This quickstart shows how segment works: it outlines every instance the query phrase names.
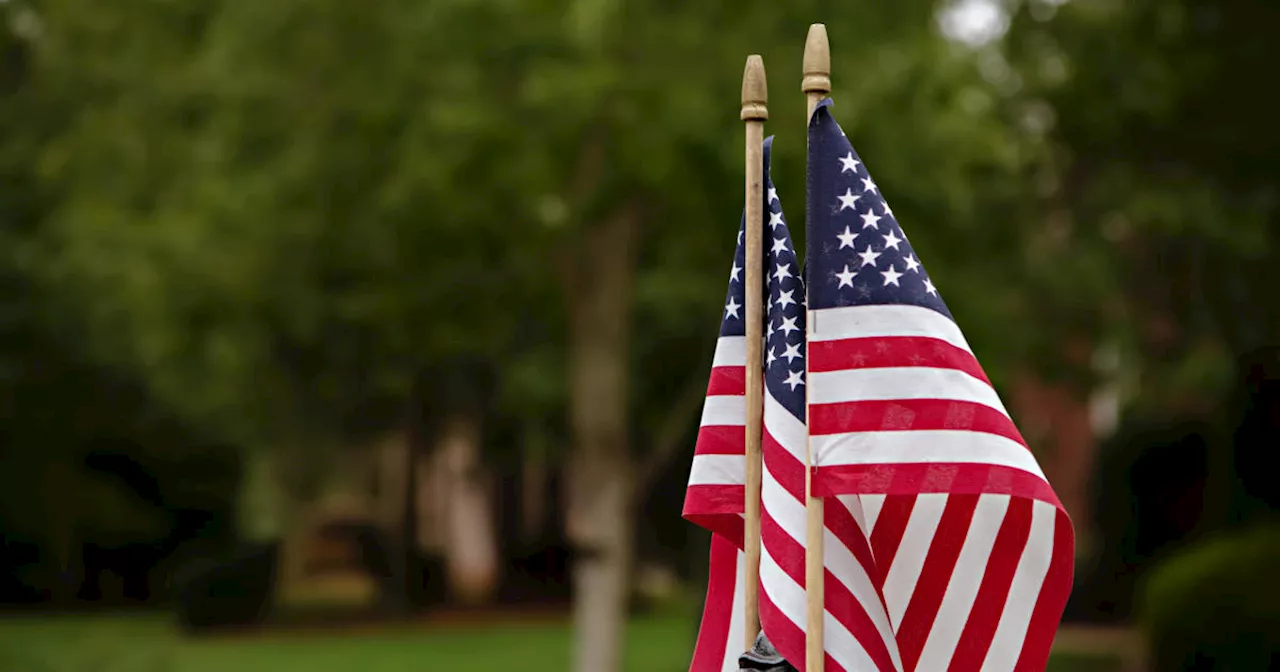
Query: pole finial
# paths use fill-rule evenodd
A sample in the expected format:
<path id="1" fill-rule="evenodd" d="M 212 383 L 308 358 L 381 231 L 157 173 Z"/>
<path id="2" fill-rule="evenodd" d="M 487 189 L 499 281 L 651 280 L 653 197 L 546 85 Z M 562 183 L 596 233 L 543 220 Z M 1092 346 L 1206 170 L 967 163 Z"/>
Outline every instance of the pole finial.
<path id="1" fill-rule="evenodd" d="M 802 92 L 828 94 L 831 88 L 830 75 L 831 70 L 829 42 L 825 25 L 821 23 L 815 23 L 810 26 L 807 36 L 803 58 L 803 69 Z"/>
<path id="2" fill-rule="evenodd" d="M 742 86 L 741 109 L 741 117 L 742 121 L 755 120 L 763 121 L 768 119 L 767 98 L 767 82 L 762 56 L 753 54 L 748 56 L 745 67 Z"/>

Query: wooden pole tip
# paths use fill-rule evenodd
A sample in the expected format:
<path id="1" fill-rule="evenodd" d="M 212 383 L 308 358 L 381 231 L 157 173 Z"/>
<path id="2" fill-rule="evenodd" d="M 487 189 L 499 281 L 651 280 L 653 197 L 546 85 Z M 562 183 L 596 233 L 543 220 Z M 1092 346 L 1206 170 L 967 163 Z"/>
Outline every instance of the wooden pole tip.
<path id="1" fill-rule="evenodd" d="M 825 25 L 820 23 L 810 25 L 806 41 L 803 59 L 803 68 L 802 91 L 806 93 L 829 93 L 831 88 L 830 75 L 831 68 L 830 57 L 830 49 L 827 32 Z"/>
<path id="2" fill-rule="evenodd" d="M 742 121 L 757 120 L 763 121 L 768 119 L 767 100 L 767 82 L 762 56 L 753 54 L 747 57 L 743 78 L 741 104 L 741 117 Z"/>

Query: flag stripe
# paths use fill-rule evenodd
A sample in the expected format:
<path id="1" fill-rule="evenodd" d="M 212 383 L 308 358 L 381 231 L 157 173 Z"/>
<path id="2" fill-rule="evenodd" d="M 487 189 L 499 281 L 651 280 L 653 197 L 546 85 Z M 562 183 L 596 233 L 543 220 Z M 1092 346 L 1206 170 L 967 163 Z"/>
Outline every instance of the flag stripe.
<path id="1" fill-rule="evenodd" d="M 830 372 L 853 368 L 931 367 L 957 370 L 989 383 L 985 373 L 971 352 L 940 338 L 921 336 L 886 336 L 872 337 L 859 337 L 811 343 L 809 351 L 809 373 Z"/>
<path id="2" fill-rule="evenodd" d="M 997 435 L 1020 444 L 1024 441 L 1008 416 L 988 406 L 971 402 L 941 399 L 896 399 L 892 400 L 874 400 L 827 404 L 814 404 L 810 406 L 810 431 L 814 436 L 885 430 L 945 430 L 960 429 Z"/>

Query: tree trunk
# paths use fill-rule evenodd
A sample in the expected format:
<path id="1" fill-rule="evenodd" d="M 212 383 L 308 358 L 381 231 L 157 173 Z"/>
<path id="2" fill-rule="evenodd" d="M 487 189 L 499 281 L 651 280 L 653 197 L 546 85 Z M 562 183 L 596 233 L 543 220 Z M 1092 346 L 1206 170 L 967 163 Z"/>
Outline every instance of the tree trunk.
<path id="1" fill-rule="evenodd" d="M 451 595 L 466 604 L 482 603 L 491 599 L 497 586 L 499 569 L 496 531 L 489 478 L 480 460 L 481 437 L 479 419 L 471 414 L 457 414 L 445 427 L 440 449 L 445 459 L 449 476 L 449 497 L 446 522 L 447 545 L 446 569 Z"/>
<path id="2" fill-rule="evenodd" d="M 641 219 L 637 208 L 623 208 L 585 234 L 585 246 L 565 275 L 570 312 L 570 416 L 575 446 L 569 465 L 567 526 L 569 538 L 580 553 L 573 566 L 575 644 L 572 668 L 577 672 L 616 672 L 620 671 L 632 550 L 632 476 L 628 445 L 628 370 L 636 244 Z"/>

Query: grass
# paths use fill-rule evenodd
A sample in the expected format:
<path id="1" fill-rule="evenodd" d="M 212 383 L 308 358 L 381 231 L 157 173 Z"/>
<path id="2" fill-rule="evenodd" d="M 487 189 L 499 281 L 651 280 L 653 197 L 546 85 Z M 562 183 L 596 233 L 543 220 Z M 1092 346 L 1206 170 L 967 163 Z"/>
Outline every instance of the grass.
<path id="1" fill-rule="evenodd" d="M 181 637 L 161 616 L 116 616 L 108 617 L 43 617 L 0 620 L 0 670 L 7 672 L 394 672 L 427 670 L 477 672 L 561 672 L 570 668 L 569 631 L 565 623 L 548 623 L 512 625 L 412 625 L 358 633 L 323 632 L 319 633 L 280 632 L 260 637 L 242 635 L 193 639 Z M 685 672 L 692 649 L 692 625 L 688 618 L 656 617 L 636 619 L 629 627 L 625 669 L 629 672 Z M 1071 672 L 1119 670 L 1096 658 L 1054 658 L 1047 672 Z"/>

